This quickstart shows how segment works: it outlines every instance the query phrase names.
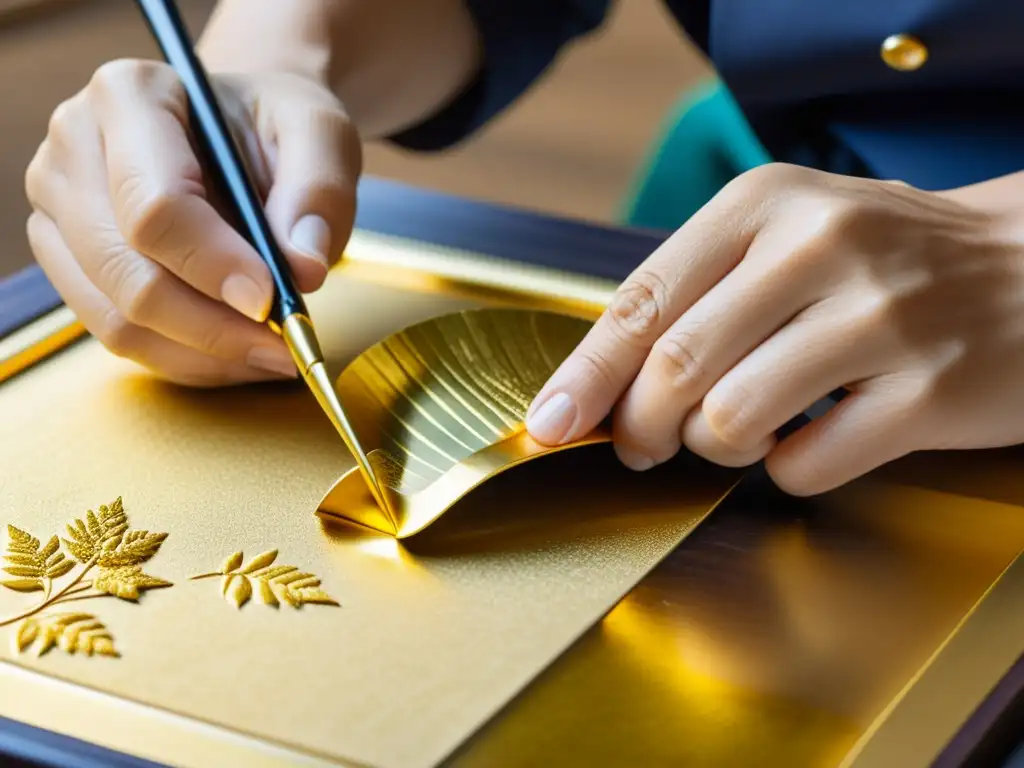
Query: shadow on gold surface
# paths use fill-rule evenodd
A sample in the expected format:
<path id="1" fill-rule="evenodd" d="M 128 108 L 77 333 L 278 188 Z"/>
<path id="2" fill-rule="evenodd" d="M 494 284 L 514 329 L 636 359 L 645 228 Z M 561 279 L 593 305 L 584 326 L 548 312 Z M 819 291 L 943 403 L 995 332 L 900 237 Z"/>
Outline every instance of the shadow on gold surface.
<path id="1" fill-rule="evenodd" d="M 855 746 L 869 739 L 910 683 L 1024 546 L 1024 515 L 1020 506 L 988 501 L 990 480 L 1015 466 L 1010 452 L 987 455 L 914 456 L 823 497 L 802 500 L 784 496 L 760 471 L 747 477 L 708 519 L 597 625 L 450 761 L 461 768 L 535 765 L 558 754 L 558 765 L 838 766 L 848 758 L 856 766 Z M 905 713 L 901 732 L 888 737 L 889 753 L 902 754 L 902 764 L 878 748 L 863 765 L 926 765 L 960 721 L 946 716 L 941 730 L 930 727 L 946 709 L 970 707 L 954 694 L 970 680 L 954 673 L 936 686 L 943 691 L 927 719 Z M 1003 481 L 1002 499 L 1024 501 L 1007 487 Z M 930 733 L 931 743 L 921 744 L 921 733 Z"/>
<path id="2" fill-rule="evenodd" d="M 570 448 L 608 441 L 610 434 L 603 428 L 571 444 L 554 448 L 539 445 L 524 430 L 527 409 L 540 389 L 587 332 L 592 324 L 582 319 L 542 311 L 491 308 L 468 310 L 431 319 L 393 334 L 359 355 L 342 373 L 335 388 L 351 414 L 354 431 L 384 495 L 385 508 L 375 502 L 360 472 L 351 470 L 339 479 L 318 505 L 318 516 L 346 519 L 402 539 L 422 531 L 466 495 L 496 475 L 525 462 Z"/>
<path id="3" fill-rule="evenodd" d="M 456 563 L 460 560 L 534 552 L 576 541 L 642 533 L 677 520 L 681 509 L 698 511 L 715 505 L 724 488 L 740 478 L 739 472 L 710 465 L 687 455 L 644 474 L 643 481 L 619 462 L 608 444 L 594 444 L 547 456 L 544 461 L 524 463 L 487 481 L 448 510 L 439 520 L 415 536 L 402 540 L 332 516 L 323 516 L 325 534 L 335 539 L 356 542 L 365 550 L 411 565 L 432 560 Z M 531 503 L 543 492 L 544 504 Z"/>

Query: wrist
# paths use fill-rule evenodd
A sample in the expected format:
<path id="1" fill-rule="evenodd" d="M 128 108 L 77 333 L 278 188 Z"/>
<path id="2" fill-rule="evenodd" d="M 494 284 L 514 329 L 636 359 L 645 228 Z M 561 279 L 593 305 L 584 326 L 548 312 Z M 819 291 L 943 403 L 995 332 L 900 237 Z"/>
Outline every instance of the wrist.
<path id="1" fill-rule="evenodd" d="M 286 3 L 269 0 L 273 7 L 265 6 L 268 0 L 220 0 L 196 45 L 197 54 L 209 71 L 215 74 L 239 74 L 284 73 L 300 76 L 326 86 L 328 82 L 332 56 L 332 44 L 325 19 L 336 2 L 320 0 Z"/>

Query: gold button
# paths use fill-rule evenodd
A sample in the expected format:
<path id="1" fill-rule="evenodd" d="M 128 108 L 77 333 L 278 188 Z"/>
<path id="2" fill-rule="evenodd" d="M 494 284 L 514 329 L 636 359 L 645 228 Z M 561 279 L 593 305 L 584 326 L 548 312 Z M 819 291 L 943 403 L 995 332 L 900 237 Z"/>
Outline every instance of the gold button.
<path id="1" fill-rule="evenodd" d="M 889 37 L 884 40 L 881 47 L 881 57 L 887 66 L 895 70 L 904 72 L 915 71 L 925 64 L 928 58 L 928 49 L 920 40 L 912 36 L 904 34 L 897 34 Z"/>

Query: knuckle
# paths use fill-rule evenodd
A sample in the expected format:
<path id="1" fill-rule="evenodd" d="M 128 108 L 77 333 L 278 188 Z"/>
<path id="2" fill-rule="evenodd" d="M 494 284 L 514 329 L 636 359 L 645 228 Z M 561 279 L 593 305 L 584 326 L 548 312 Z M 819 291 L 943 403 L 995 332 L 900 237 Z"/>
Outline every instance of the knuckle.
<path id="1" fill-rule="evenodd" d="M 806 215 L 811 236 L 821 246 L 830 248 L 841 242 L 854 232 L 862 218 L 863 208 L 858 202 L 841 196 L 829 195 L 820 195 L 814 199 Z"/>
<path id="2" fill-rule="evenodd" d="M 639 271 L 630 277 L 616 292 L 606 314 L 610 325 L 621 338 L 629 343 L 645 346 L 661 324 L 668 293 L 665 283 L 656 273 L 649 271 Z"/>
<path id="3" fill-rule="evenodd" d="M 750 449 L 761 436 L 754 435 L 752 429 L 756 403 L 742 387 L 731 386 L 728 390 L 718 391 L 714 389 L 705 396 L 702 406 L 703 413 L 711 429 L 724 444 L 733 450 L 742 451 Z"/>
<path id="4" fill-rule="evenodd" d="M 129 358 L 136 354 L 138 350 L 139 329 L 118 312 L 112 310 L 102 319 L 92 334 L 115 356 Z"/>
<path id="5" fill-rule="evenodd" d="M 933 408 L 940 395 L 941 385 L 941 375 L 935 371 L 911 377 L 907 376 L 900 381 L 894 383 L 901 391 L 898 398 L 901 406 L 897 420 L 905 425 L 909 425 L 917 419 L 921 418 Z"/>
<path id="6" fill-rule="evenodd" d="M 79 97 L 73 97 L 60 102 L 52 112 L 49 118 L 47 128 L 47 136 L 52 140 L 58 142 L 66 142 L 75 126 L 82 118 Z"/>
<path id="7" fill-rule="evenodd" d="M 102 100 L 113 94 L 121 93 L 126 88 L 136 87 L 152 79 L 156 74 L 165 70 L 165 66 L 159 62 L 134 59 L 123 58 L 107 62 L 99 66 L 95 71 L 88 85 L 88 90 L 91 95 Z"/>
<path id="8" fill-rule="evenodd" d="M 165 279 L 159 267 L 148 261 L 126 253 L 109 258 L 104 264 L 103 270 L 108 274 L 102 276 L 103 282 L 111 286 L 110 297 L 125 319 L 132 323 L 145 326 L 153 314 L 153 306 Z"/>
<path id="9" fill-rule="evenodd" d="M 136 60 L 128 59 L 116 59 L 104 63 L 97 68 L 90 79 L 88 87 L 92 94 L 101 96 L 120 89 L 127 83 L 133 83 L 138 79 L 141 62 Z"/>
<path id="10" fill-rule="evenodd" d="M 858 316 L 855 326 L 855 332 L 857 336 L 874 337 L 878 332 L 892 327 L 899 312 L 899 302 L 896 296 L 889 291 L 879 290 L 866 295 L 858 302 Z"/>
<path id="11" fill-rule="evenodd" d="M 23 181 L 25 196 L 34 209 L 40 208 L 52 173 L 48 157 L 49 153 L 47 141 L 40 146 L 26 168 Z"/>
<path id="12" fill-rule="evenodd" d="M 653 346 L 651 356 L 657 363 L 657 367 L 666 377 L 671 388 L 675 390 L 689 390 L 700 386 L 706 379 L 706 371 L 704 363 L 696 349 L 693 338 L 688 334 L 673 334 L 662 336 Z"/>
<path id="13" fill-rule="evenodd" d="M 787 188 L 797 184 L 804 184 L 808 177 L 808 169 L 790 164 L 773 162 L 760 165 L 750 169 L 741 174 L 727 184 L 727 188 L 742 195 L 762 195 L 766 192 Z"/>
<path id="14" fill-rule="evenodd" d="M 126 178 L 115 191 L 114 200 L 121 213 L 122 231 L 124 238 L 131 248 L 143 253 L 159 247 L 180 217 L 181 208 L 185 194 L 168 189 L 153 188 L 137 176 L 133 175 Z"/>
<path id="15" fill-rule="evenodd" d="M 766 469 L 773 482 L 782 492 L 795 497 L 809 497 L 821 492 L 820 483 L 817 479 L 815 473 L 811 472 L 797 460 L 782 462 L 773 461 L 771 456 L 766 463 Z"/>
<path id="16" fill-rule="evenodd" d="M 311 108 L 310 115 L 310 120 L 338 140 L 344 141 L 357 140 L 359 136 L 357 129 L 347 114 L 340 107 L 319 105 Z"/>
<path id="17" fill-rule="evenodd" d="M 224 358 L 229 356 L 234 347 L 231 341 L 231 333 L 229 324 L 217 323 L 205 327 L 197 339 L 194 346 L 197 350 L 213 357 Z"/>
<path id="18" fill-rule="evenodd" d="M 44 223 L 43 216 L 37 212 L 33 212 L 28 218 L 26 222 L 26 234 L 29 246 L 32 253 L 36 260 L 39 261 L 43 252 L 43 238 L 41 230 Z"/>
<path id="19" fill-rule="evenodd" d="M 306 193 L 310 198 L 317 201 L 327 210 L 333 213 L 342 210 L 355 207 L 356 201 L 356 191 L 353 182 L 343 170 L 322 170 L 318 176 L 309 180 Z"/>

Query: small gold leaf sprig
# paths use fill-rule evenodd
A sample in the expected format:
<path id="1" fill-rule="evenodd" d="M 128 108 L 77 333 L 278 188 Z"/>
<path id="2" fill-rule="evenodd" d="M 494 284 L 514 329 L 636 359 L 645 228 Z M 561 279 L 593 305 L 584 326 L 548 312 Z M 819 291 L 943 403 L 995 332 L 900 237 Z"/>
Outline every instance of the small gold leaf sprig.
<path id="1" fill-rule="evenodd" d="M 43 545 L 38 538 L 12 525 L 8 525 L 8 540 L 3 571 L 14 578 L 0 580 L 0 587 L 24 593 L 42 592 L 41 601 L 27 610 L 0 621 L 0 627 L 21 622 L 13 637 L 15 652 L 22 653 L 35 643 L 39 657 L 56 647 L 69 654 L 118 656 L 113 637 L 105 625 L 92 614 L 71 612 L 43 614 L 51 606 L 79 600 L 108 597 L 136 602 L 143 591 L 172 586 L 170 582 L 146 574 L 141 567 L 157 553 L 168 534 L 129 529 L 129 522 L 120 496 L 112 504 L 99 506 L 98 512 L 89 510 L 84 518 L 72 520 L 66 527 L 68 538 L 53 536 Z M 72 574 L 77 571 L 67 583 L 55 590 L 57 581 Z M 71 558 L 61 550 L 61 543 Z"/>
<path id="2" fill-rule="evenodd" d="M 221 577 L 221 594 L 239 609 L 255 594 L 258 600 L 267 606 L 276 607 L 283 603 L 297 609 L 306 604 L 316 604 L 338 606 L 337 602 L 320 588 L 321 580 L 311 573 L 304 572 L 295 566 L 275 564 L 279 550 L 271 550 L 255 556 L 243 566 L 243 552 L 239 551 L 229 556 L 217 571 L 193 576 L 193 580 Z"/>

